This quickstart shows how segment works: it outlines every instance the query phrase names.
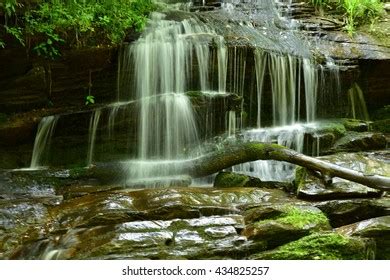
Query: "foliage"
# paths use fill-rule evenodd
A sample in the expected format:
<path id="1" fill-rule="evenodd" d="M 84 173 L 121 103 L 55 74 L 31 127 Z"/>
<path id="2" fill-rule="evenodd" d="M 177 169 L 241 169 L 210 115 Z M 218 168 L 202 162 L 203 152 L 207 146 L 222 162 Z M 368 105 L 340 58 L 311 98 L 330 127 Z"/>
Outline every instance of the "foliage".
<path id="1" fill-rule="evenodd" d="M 314 6 L 322 8 L 330 7 L 335 8 L 340 11 L 345 15 L 346 19 L 346 24 L 345 29 L 349 34 L 353 34 L 357 26 L 366 23 L 371 23 L 375 21 L 384 14 L 383 3 L 379 0 L 309 0 Z"/>
<path id="2" fill-rule="evenodd" d="M 85 106 L 86 105 L 94 104 L 95 102 L 95 97 L 91 95 L 87 95 L 86 98 Z"/>
<path id="3" fill-rule="evenodd" d="M 27 42 L 37 54 L 43 56 L 51 58 L 57 58 L 60 54 L 60 47 L 74 47 L 79 48 L 89 46 L 115 45 L 121 42 L 130 28 L 136 31 L 142 30 L 146 22 L 148 13 L 156 8 L 151 0 L 38 0 L 23 1 L 27 4 L 23 7 L 17 0 L 6 0 L 5 4 L 1 5 L 0 10 L 7 18 L 4 25 L 5 33 L 13 37 L 23 45 Z M 0 41 L 0 47 L 4 46 L 4 39 Z"/>

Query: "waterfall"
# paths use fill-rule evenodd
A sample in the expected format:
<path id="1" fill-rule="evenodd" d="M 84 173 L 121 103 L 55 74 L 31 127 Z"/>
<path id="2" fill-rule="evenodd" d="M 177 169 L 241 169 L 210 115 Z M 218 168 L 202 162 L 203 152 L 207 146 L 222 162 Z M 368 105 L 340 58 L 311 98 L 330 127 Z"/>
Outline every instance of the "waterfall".
<path id="1" fill-rule="evenodd" d="M 87 166 L 89 166 L 92 164 L 94 153 L 95 144 L 96 138 L 96 134 L 101 114 L 101 109 L 96 109 L 92 114 L 90 119 L 89 130 L 89 136 L 88 149 L 87 162 Z"/>
<path id="2" fill-rule="evenodd" d="M 227 126 L 228 136 L 231 137 L 235 135 L 237 129 L 236 126 L 236 112 L 234 111 L 229 111 L 228 114 L 228 124 Z"/>
<path id="3" fill-rule="evenodd" d="M 48 154 L 50 148 L 51 140 L 56 125 L 59 118 L 59 116 L 49 116 L 44 118 L 39 122 L 38 128 L 35 139 L 30 167 L 32 169 L 36 169 L 42 166 L 44 161 L 44 157 Z"/>
<path id="4" fill-rule="evenodd" d="M 354 119 L 369 120 L 369 117 L 363 93 L 361 89 L 357 83 L 354 83 L 350 89 L 348 91 L 348 95 L 350 106 L 350 113 L 352 118 Z"/>

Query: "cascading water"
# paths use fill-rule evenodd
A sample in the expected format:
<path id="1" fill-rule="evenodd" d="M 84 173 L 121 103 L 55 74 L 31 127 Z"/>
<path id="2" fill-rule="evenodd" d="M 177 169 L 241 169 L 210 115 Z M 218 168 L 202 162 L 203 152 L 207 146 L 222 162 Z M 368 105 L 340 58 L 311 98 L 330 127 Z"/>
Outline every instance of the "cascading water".
<path id="1" fill-rule="evenodd" d="M 118 101 L 108 106 L 108 112 L 98 109 L 94 110 L 90 117 L 87 158 L 87 164 L 90 165 L 94 159 L 96 140 L 103 133 L 97 133 L 98 129 L 104 128 L 106 122 L 108 139 L 112 141 L 116 138 L 118 119 L 125 112 L 130 115 L 132 131 L 137 141 L 127 143 L 136 147 L 129 154 L 128 178 L 137 179 L 165 176 L 163 163 L 184 160 L 198 155 L 202 152 L 189 153 L 206 138 L 215 136 L 213 121 L 218 112 L 206 110 L 204 116 L 197 116 L 196 108 L 187 92 L 197 92 L 204 96 L 226 96 L 233 93 L 241 97 L 241 108 L 226 107 L 220 119 L 225 126 L 227 135 L 233 136 L 247 125 L 246 120 L 249 108 L 255 108 L 254 122 L 249 124 L 257 129 L 241 132 L 244 139 L 249 140 L 275 142 L 302 151 L 305 128 L 296 123 L 314 121 L 316 117 L 317 90 L 319 80 L 318 71 L 304 42 L 294 34 L 288 13 L 281 14 L 273 0 L 264 1 L 224 1 L 220 13 L 185 13 L 184 19 L 172 20 L 169 14 L 153 13 L 146 29 L 138 40 L 122 48 L 119 56 L 118 75 Z M 280 180 L 291 175 L 291 166 L 264 161 L 234 167 L 235 171 L 249 173 L 267 180 Z M 265 129 L 266 125 L 273 125 L 273 128 Z M 278 6 L 290 7 L 288 3 Z M 225 20 L 231 17 L 231 22 Z"/>
<path id="2" fill-rule="evenodd" d="M 51 139 L 57 123 L 59 116 L 49 116 L 43 118 L 39 123 L 37 132 L 34 144 L 32 157 L 30 165 L 30 169 L 36 169 L 40 167 L 44 164 L 44 158 L 47 154 L 49 150 Z"/>
<path id="3" fill-rule="evenodd" d="M 94 152 L 95 143 L 96 139 L 96 135 L 99 122 L 100 121 L 101 111 L 102 110 L 98 109 L 94 111 L 91 117 L 89 127 L 89 140 L 88 145 L 89 143 L 88 149 L 87 162 L 87 166 L 91 165 L 92 163 Z"/>
<path id="4" fill-rule="evenodd" d="M 120 66 L 128 67 L 129 63 L 125 59 L 132 59 L 135 71 L 133 76 L 129 73 L 126 77 L 122 77 L 119 99 L 124 95 L 128 96 L 127 92 L 135 91 L 135 97 L 139 104 L 138 123 L 138 152 L 139 168 L 133 161 L 131 169 L 135 169 L 139 172 L 132 172 L 132 177 L 149 177 L 157 174 L 148 174 L 147 168 L 149 160 L 169 160 L 186 158 L 189 146 L 195 146 L 199 144 L 198 129 L 191 103 L 185 92 L 189 91 L 191 87 L 190 83 L 193 79 L 193 75 L 197 74 L 200 92 L 211 92 L 209 68 L 211 68 L 211 61 L 210 45 L 213 41 L 217 47 L 218 71 L 218 93 L 224 93 L 226 88 L 226 72 L 227 67 L 226 48 L 222 36 L 217 35 L 213 29 L 194 18 L 187 19 L 179 22 L 165 19 L 165 14 L 154 13 L 147 29 L 138 41 L 128 47 L 128 53 Z M 135 80 L 135 88 L 126 87 L 131 79 Z M 126 73 L 126 69 L 119 72 Z M 192 68 L 196 65 L 197 71 Z M 159 175 L 164 176 L 163 171 Z"/>

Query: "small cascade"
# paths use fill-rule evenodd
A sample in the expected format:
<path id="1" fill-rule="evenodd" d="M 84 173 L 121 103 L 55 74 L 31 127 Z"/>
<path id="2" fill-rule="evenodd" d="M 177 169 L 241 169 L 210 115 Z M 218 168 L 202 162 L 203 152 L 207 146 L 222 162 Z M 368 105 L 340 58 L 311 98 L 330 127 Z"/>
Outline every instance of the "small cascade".
<path id="1" fill-rule="evenodd" d="M 305 126 L 300 124 L 296 124 L 294 125 L 262 129 L 256 129 L 247 131 L 243 133 L 243 139 L 246 141 L 256 141 L 268 143 L 274 143 L 288 147 L 302 153 L 304 141 Z M 267 181 L 284 181 L 292 179 L 295 168 L 295 166 L 290 164 L 284 163 L 277 161 L 270 161 L 258 160 L 260 161 L 246 163 L 233 167 L 233 172 L 243 173 L 251 176 L 258 177 L 262 180 Z"/>
<path id="2" fill-rule="evenodd" d="M 92 163 L 94 155 L 94 151 L 96 138 L 96 134 L 101 114 L 101 109 L 96 109 L 92 114 L 90 119 L 89 130 L 89 138 L 88 147 L 87 162 L 87 166 L 90 166 Z"/>
<path id="3" fill-rule="evenodd" d="M 257 87 L 257 126 L 261 128 L 261 118 L 262 108 L 263 90 L 266 71 L 269 73 L 271 86 L 272 104 L 273 126 L 283 126 L 293 124 L 300 120 L 301 102 L 301 83 L 304 83 L 306 121 L 311 122 L 315 120 L 316 116 L 316 108 L 317 96 L 316 92 L 318 87 L 318 76 L 316 66 L 307 58 L 301 58 L 286 54 L 284 55 L 273 53 L 267 53 L 260 50 L 255 50 L 255 63 Z"/>
<path id="4" fill-rule="evenodd" d="M 40 167 L 44 164 L 45 158 L 49 154 L 51 139 L 56 126 L 59 116 L 47 116 L 42 119 L 39 124 L 34 143 L 33 151 L 30 166 L 31 169 L 36 169 Z"/>
<path id="5" fill-rule="evenodd" d="M 363 92 L 357 83 L 354 83 L 350 89 L 348 91 L 348 95 L 350 107 L 350 116 L 354 119 L 359 119 L 368 121 L 369 117 Z"/>
<path id="6" fill-rule="evenodd" d="M 235 136 L 235 134 L 237 130 L 236 123 L 237 123 L 236 112 L 234 111 L 229 111 L 228 114 L 228 124 L 227 126 L 228 136 L 231 137 Z"/>

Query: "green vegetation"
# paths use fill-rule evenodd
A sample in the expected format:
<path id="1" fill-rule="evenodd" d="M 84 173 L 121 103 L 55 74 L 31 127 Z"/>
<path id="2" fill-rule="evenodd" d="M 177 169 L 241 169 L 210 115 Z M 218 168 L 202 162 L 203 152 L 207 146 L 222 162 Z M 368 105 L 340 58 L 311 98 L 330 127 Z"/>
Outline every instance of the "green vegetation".
<path id="1" fill-rule="evenodd" d="M 290 206 L 286 206 L 283 213 L 278 217 L 270 219 L 262 220 L 254 224 L 259 225 L 267 223 L 271 220 L 283 224 L 293 225 L 295 227 L 300 229 L 304 229 L 309 226 L 316 225 L 315 229 L 317 230 L 322 229 L 326 230 L 326 229 L 330 228 L 328 218 L 320 211 L 314 212 L 310 209 L 302 209 L 295 207 Z"/>
<path id="2" fill-rule="evenodd" d="M 4 18 L 4 23 L 0 28 L 0 47 L 6 47 L 6 38 L 12 37 L 39 55 L 50 58 L 60 57 L 60 49 L 66 47 L 71 48 L 96 47 L 119 44 L 129 30 L 139 31 L 144 28 L 148 14 L 157 7 L 149 0 L 6 0 L 0 7 L 0 13 Z"/>
<path id="3" fill-rule="evenodd" d="M 349 260 L 354 259 L 358 260 L 365 259 L 372 259 L 375 255 L 375 246 L 373 243 L 367 242 L 361 239 L 348 237 L 335 233 L 328 232 L 330 233 L 315 233 L 313 234 L 279 247 L 274 250 L 258 254 L 254 256 L 254 259 L 285 260 L 303 259 L 310 260 Z"/>
<path id="4" fill-rule="evenodd" d="M 367 23 L 373 23 L 380 17 L 384 14 L 383 3 L 379 0 L 309 0 L 315 7 L 322 9 L 335 9 L 341 12 L 345 17 L 345 29 L 349 34 L 353 34 L 357 26 Z"/>

